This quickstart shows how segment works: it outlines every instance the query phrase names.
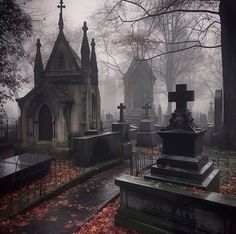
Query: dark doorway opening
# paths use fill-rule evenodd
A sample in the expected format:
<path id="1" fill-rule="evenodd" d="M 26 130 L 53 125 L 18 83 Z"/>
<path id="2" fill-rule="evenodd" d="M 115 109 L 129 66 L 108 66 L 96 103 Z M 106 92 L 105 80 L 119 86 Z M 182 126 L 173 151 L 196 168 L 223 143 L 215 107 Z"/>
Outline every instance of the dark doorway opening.
<path id="1" fill-rule="evenodd" d="M 50 110 L 48 106 L 46 104 L 42 106 L 39 113 L 39 140 L 44 141 L 52 141 L 53 132 L 52 119 L 52 115 Z"/>

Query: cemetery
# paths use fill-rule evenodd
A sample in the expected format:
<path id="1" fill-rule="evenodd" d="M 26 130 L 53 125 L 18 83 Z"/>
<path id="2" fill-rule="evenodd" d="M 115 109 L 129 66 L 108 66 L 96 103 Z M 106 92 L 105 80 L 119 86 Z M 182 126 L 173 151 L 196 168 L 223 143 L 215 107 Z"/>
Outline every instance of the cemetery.
<path id="1" fill-rule="evenodd" d="M 232 26 L 236 19 L 236 4 L 231 0 L 223 1 L 151 1 L 145 2 L 133 0 L 96 1 L 88 0 L 84 3 L 56 0 L 38 2 L 34 0 L 23 3 L 11 0 L 0 4 L 0 11 L 3 15 L 0 19 L 0 168 L 0 233 L 71 233 L 118 234 L 167 233 L 236 234 L 236 119 L 235 60 L 236 56 L 235 45 L 236 32 Z"/>

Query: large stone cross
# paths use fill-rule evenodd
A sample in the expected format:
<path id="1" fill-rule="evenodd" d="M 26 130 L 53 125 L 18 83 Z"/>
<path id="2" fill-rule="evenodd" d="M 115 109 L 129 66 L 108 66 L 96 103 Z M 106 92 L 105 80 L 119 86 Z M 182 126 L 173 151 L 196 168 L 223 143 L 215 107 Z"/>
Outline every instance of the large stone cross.
<path id="1" fill-rule="evenodd" d="M 150 105 L 146 103 L 142 108 L 145 110 L 145 118 L 149 118 L 149 111 L 151 108 L 151 106 Z"/>
<path id="2" fill-rule="evenodd" d="M 176 112 L 183 112 L 187 111 L 187 102 L 190 101 L 194 101 L 194 91 L 187 91 L 187 84 L 178 84 L 180 85 L 176 85 L 176 92 L 169 92 L 168 95 L 168 102 L 176 102 Z"/>
<path id="3" fill-rule="evenodd" d="M 120 103 L 119 107 L 118 105 L 117 108 L 118 109 L 120 110 L 120 118 L 119 122 L 124 122 L 124 115 L 123 110 L 126 109 L 126 106 L 123 105 L 123 103 Z"/>

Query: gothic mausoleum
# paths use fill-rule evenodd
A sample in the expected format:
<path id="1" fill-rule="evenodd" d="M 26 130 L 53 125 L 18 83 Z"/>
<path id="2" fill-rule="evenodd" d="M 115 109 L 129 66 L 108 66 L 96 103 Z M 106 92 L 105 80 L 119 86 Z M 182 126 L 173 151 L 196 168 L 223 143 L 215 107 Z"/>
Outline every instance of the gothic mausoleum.
<path id="1" fill-rule="evenodd" d="M 77 136 L 82 136 L 89 132 L 101 129 L 102 125 L 100 115 L 100 95 L 98 85 L 98 72 L 95 49 L 95 43 L 93 38 L 90 47 L 87 35 L 88 28 L 85 21 L 82 29 L 83 35 L 81 49 L 81 56 L 80 58 L 70 45 L 63 31 L 64 24 L 63 21 L 63 1 L 60 1 L 59 10 L 60 8 L 59 21 L 59 33 L 50 56 L 46 65 L 43 64 L 40 50 L 41 44 L 39 38 L 37 41 L 37 48 L 34 69 L 34 87 L 28 94 L 21 98 L 17 99 L 21 112 L 19 120 L 19 140 L 21 148 L 30 149 L 44 149 L 61 152 L 69 151 L 72 137 Z"/>
<path id="2" fill-rule="evenodd" d="M 139 123 L 144 117 L 142 108 L 145 104 L 149 104 L 151 107 L 150 113 L 150 117 L 155 123 L 157 119 L 154 104 L 154 86 L 156 79 L 155 75 L 152 71 L 151 67 L 147 61 L 138 57 L 134 57 L 132 62 L 123 78 L 124 88 L 124 101 L 126 108 L 125 118 L 129 123 L 139 125 Z"/>

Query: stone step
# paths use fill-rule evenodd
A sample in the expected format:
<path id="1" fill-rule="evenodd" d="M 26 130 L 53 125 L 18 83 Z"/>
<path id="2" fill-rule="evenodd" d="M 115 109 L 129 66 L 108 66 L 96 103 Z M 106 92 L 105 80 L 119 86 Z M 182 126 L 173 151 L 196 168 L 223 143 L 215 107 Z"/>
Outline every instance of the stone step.
<path id="1" fill-rule="evenodd" d="M 198 181 L 187 179 L 182 179 L 174 177 L 168 177 L 160 175 L 152 175 L 149 170 L 144 176 L 145 180 L 146 179 L 152 180 L 159 181 L 157 180 L 165 182 L 170 183 L 192 187 L 200 188 L 202 189 L 211 191 L 211 188 L 215 186 L 217 187 L 217 182 L 219 185 L 219 171 L 218 169 L 214 169 L 207 177 L 204 181 Z"/>
<path id="2" fill-rule="evenodd" d="M 200 171 L 196 171 L 178 168 L 168 166 L 164 167 L 156 165 L 152 166 L 151 169 L 151 175 L 158 176 L 174 177 L 176 178 L 187 179 L 196 181 L 201 182 L 211 173 L 214 168 L 213 166 L 213 162 L 207 162 L 209 163 L 205 164 Z"/>
<path id="3" fill-rule="evenodd" d="M 158 158 L 157 161 L 157 165 L 162 166 L 162 167 L 165 166 L 170 165 L 168 166 L 179 168 L 192 170 L 199 171 L 208 161 L 208 156 L 203 154 L 193 158 L 182 156 L 163 155 Z"/>

